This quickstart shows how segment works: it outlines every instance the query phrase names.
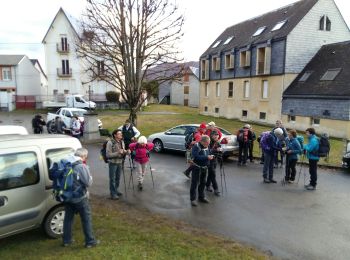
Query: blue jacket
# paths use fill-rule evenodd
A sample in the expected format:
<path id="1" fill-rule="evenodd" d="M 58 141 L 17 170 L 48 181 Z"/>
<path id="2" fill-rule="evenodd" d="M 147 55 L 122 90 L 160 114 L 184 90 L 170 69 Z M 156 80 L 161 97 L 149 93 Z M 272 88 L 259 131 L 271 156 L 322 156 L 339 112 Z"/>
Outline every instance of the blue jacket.
<path id="1" fill-rule="evenodd" d="M 316 155 L 318 151 L 319 147 L 319 142 L 316 136 L 314 135 L 309 135 L 308 139 L 309 141 L 309 143 L 305 145 L 304 146 L 304 150 L 308 151 L 307 152 L 307 158 L 313 160 L 319 160 L 319 159 L 318 155 Z"/>
<path id="2" fill-rule="evenodd" d="M 199 142 L 192 147 L 192 157 L 195 164 L 201 166 L 208 166 L 209 164 L 208 156 L 209 154 L 209 150 L 208 148 L 204 148 Z"/>
<path id="3" fill-rule="evenodd" d="M 265 152 L 274 155 L 276 151 L 280 151 L 281 149 L 280 144 L 280 140 L 271 132 L 267 138 L 267 142 L 268 146 L 270 149 L 263 152 Z"/>
<path id="4" fill-rule="evenodd" d="M 287 151 L 289 150 L 293 152 L 287 155 L 289 160 L 298 160 L 298 154 L 301 154 L 302 150 L 299 142 L 296 138 L 293 138 L 289 139 L 289 142 L 287 142 Z"/>

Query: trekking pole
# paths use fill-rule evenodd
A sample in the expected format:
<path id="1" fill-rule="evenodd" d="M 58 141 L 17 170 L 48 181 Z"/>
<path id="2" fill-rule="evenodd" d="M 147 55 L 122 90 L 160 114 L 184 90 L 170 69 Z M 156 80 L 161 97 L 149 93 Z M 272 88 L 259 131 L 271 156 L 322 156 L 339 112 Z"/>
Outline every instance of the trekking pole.
<path id="1" fill-rule="evenodd" d="M 223 181 L 224 183 L 226 194 L 227 192 L 226 177 L 225 173 L 225 169 L 223 163 L 223 159 L 221 156 L 220 161 L 220 170 L 221 180 L 222 194 L 224 190 L 223 187 Z"/>
<path id="2" fill-rule="evenodd" d="M 153 173 L 151 163 L 149 159 L 149 163 L 151 176 L 153 187 L 154 190 L 154 184 Z"/>
<path id="3" fill-rule="evenodd" d="M 125 176 L 124 165 L 125 159 L 122 163 L 122 170 L 124 183 L 125 193 L 125 197 L 127 197 L 127 193 L 126 182 Z"/>
<path id="4" fill-rule="evenodd" d="M 133 170 L 131 161 L 130 156 L 130 154 L 128 158 L 129 160 L 130 172 L 130 176 L 128 186 L 129 189 L 130 187 L 131 181 L 132 183 L 132 187 L 134 192 L 134 187 L 133 174 Z"/>
<path id="5" fill-rule="evenodd" d="M 302 159 L 301 160 L 299 172 L 298 177 L 297 184 L 298 184 L 300 179 L 301 173 L 303 167 L 303 163 L 305 155 L 302 155 Z"/>
<path id="6" fill-rule="evenodd" d="M 289 160 L 288 156 L 289 158 L 288 154 L 285 154 L 286 165 L 285 166 L 285 176 L 282 175 L 282 179 L 281 182 L 282 186 L 288 185 L 287 184 L 287 183 L 286 179 L 285 179 L 287 175 L 289 176 L 288 172 L 289 170 L 288 168 L 289 164 Z M 282 154 L 281 157 L 282 159 Z"/>

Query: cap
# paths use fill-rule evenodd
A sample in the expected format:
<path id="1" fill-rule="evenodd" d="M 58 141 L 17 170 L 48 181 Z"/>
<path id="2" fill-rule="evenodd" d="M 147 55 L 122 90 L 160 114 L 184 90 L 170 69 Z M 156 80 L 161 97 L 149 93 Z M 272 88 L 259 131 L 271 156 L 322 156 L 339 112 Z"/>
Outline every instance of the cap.
<path id="1" fill-rule="evenodd" d="M 199 128 L 204 129 L 206 129 L 206 125 L 203 121 L 203 123 L 201 123 Z"/>
<path id="2" fill-rule="evenodd" d="M 216 126 L 215 122 L 212 121 L 207 124 L 210 126 Z"/>
<path id="3" fill-rule="evenodd" d="M 252 127 L 248 124 L 246 124 L 245 123 L 244 128 L 246 128 L 250 129 Z"/>
<path id="4" fill-rule="evenodd" d="M 274 130 L 274 134 L 276 135 L 280 135 L 279 136 L 283 135 L 283 130 L 281 128 L 277 128 Z"/>

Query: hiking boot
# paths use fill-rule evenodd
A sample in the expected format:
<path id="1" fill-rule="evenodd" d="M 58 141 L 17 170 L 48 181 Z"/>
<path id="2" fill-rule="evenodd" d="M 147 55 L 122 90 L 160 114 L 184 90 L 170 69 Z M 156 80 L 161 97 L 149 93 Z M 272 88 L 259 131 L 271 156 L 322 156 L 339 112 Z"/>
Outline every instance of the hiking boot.
<path id="1" fill-rule="evenodd" d="M 269 179 L 265 178 L 263 180 L 264 183 L 271 183 Z"/>
<path id="2" fill-rule="evenodd" d="M 85 248 L 89 248 L 96 247 L 99 243 L 100 245 L 100 240 L 96 240 L 92 243 L 87 244 L 86 243 Z"/>
<path id="3" fill-rule="evenodd" d="M 119 196 L 117 195 L 113 195 L 115 196 L 111 196 L 110 199 L 113 200 L 119 200 Z"/>
<path id="4" fill-rule="evenodd" d="M 206 204 L 210 203 L 208 199 L 204 197 L 205 198 L 201 198 L 197 200 L 202 203 L 208 203 Z"/>
<path id="5" fill-rule="evenodd" d="M 143 188 L 142 183 L 140 183 L 138 184 L 138 188 L 141 192 Z"/>
<path id="6" fill-rule="evenodd" d="M 119 196 L 122 196 L 124 194 L 120 192 L 117 192 L 118 197 Z"/>
<path id="7" fill-rule="evenodd" d="M 207 189 L 206 190 L 209 192 L 213 192 L 213 189 L 209 186 L 205 188 Z"/>
<path id="8" fill-rule="evenodd" d="M 191 206 L 195 207 L 199 205 L 197 203 L 194 199 L 192 202 L 191 200 Z"/>
<path id="9" fill-rule="evenodd" d="M 289 185 L 290 184 L 293 184 L 295 182 L 292 180 L 288 180 Z"/>
<path id="10" fill-rule="evenodd" d="M 190 173 L 188 171 L 184 171 L 183 174 L 188 178 L 190 178 Z"/>
<path id="11" fill-rule="evenodd" d="M 313 186 L 309 184 L 310 185 L 307 185 L 305 186 L 306 190 L 316 190 L 316 186 Z"/>
<path id="12" fill-rule="evenodd" d="M 273 179 L 269 179 L 270 183 L 277 183 L 277 181 Z"/>
<path id="13" fill-rule="evenodd" d="M 216 190 L 215 192 L 214 190 L 214 195 L 219 197 L 220 195 L 221 197 L 220 192 L 221 191 Z"/>

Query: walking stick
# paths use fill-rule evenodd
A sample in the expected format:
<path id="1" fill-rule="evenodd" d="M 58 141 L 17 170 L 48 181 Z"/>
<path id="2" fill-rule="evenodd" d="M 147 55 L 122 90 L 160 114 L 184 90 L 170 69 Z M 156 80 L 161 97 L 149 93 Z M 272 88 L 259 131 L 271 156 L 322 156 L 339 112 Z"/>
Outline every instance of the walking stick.
<path id="1" fill-rule="evenodd" d="M 124 163 L 126 161 L 123 161 L 122 164 L 122 169 L 123 177 L 125 192 L 125 197 L 127 197 L 127 193 L 126 182 L 125 178 Z"/>
<path id="2" fill-rule="evenodd" d="M 129 160 L 130 172 L 130 176 L 128 186 L 129 189 L 130 187 L 131 181 L 132 183 L 132 187 L 134 192 L 134 188 L 133 173 L 133 167 L 131 161 L 130 156 L 130 154 L 128 158 Z"/>
<path id="3" fill-rule="evenodd" d="M 226 178 L 225 171 L 223 163 L 223 158 L 221 158 L 220 161 L 220 169 L 221 183 L 222 193 L 224 192 L 223 183 L 224 180 L 224 183 L 226 194 L 227 192 Z"/>
<path id="4" fill-rule="evenodd" d="M 154 184 L 153 173 L 152 168 L 150 160 L 149 163 L 151 176 L 153 187 L 154 190 Z"/>
<path id="5" fill-rule="evenodd" d="M 298 184 L 300 179 L 301 173 L 303 167 L 303 163 L 305 156 L 303 153 L 300 166 L 298 178 L 297 183 Z M 304 184 L 305 182 L 305 176 L 304 178 Z"/>
<path id="6" fill-rule="evenodd" d="M 289 164 L 289 157 L 287 153 L 286 152 L 285 161 L 286 159 L 285 172 L 285 176 L 282 175 L 282 179 L 281 182 L 282 186 L 288 185 L 287 184 L 286 177 L 288 176 L 289 179 L 289 168 L 288 170 Z M 281 157 L 282 159 L 282 154 Z"/>

